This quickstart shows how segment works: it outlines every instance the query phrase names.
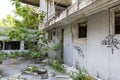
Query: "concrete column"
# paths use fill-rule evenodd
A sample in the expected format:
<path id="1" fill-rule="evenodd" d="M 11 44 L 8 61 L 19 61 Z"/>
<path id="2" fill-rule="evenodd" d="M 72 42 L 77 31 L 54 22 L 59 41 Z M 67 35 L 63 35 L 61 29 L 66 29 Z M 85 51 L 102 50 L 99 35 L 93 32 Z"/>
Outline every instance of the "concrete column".
<path id="1" fill-rule="evenodd" d="M 5 50 L 5 42 L 3 42 L 3 50 Z"/>
<path id="2" fill-rule="evenodd" d="M 20 44 L 20 50 L 23 51 L 24 49 L 24 41 L 21 41 Z"/>

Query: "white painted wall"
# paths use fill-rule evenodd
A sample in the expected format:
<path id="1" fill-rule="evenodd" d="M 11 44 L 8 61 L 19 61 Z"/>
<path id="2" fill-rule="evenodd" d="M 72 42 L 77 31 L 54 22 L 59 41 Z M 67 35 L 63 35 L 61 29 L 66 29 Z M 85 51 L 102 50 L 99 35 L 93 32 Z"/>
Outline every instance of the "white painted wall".
<path id="1" fill-rule="evenodd" d="M 47 12 L 47 0 L 40 0 L 40 10 Z"/>
<path id="2" fill-rule="evenodd" d="M 86 69 L 88 73 L 89 73 L 94 76 L 98 77 L 104 80 L 120 80 L 120 63 L 119 65 L 120 57 L 120 51 L 116 49 L 114 49 L 114 54 L 112 54 L 111 49 L 110 49 L 105 46 L 101 45 L 101 41 L 105 39 L 105 37 L 109 35 L 109 11 L 107 10 L 105 11 L 103 11 L 92 15 L 88 17 L 88 21 L 87 36 L 87 43 L 86 47 L 85 45 L 80 45 L 79 43 L 77 44 L 78 43 L 73 43 L 73 46 L 77 45 L 77 46 L 81 47 L 81 50 L 82 48 L 84 55 L 85 53 L 85 57 L 84 59 L 79 55 L 77 50 L 75 48 L 71 49 L 73 50 L 74 61 L 73 59 L 73 64 L 75 67 L 76 61 L 78 66 L 79 65 L 82 69 Z M 119 40 L 120 40 L 120 35 L 116 35 L 115 37 Z M 67 44 L 69 40 L 67 39 L 65 44 Z M 70 51 L 65 48 L 66 50 L 67 51 L 65 52 Z M 66 36 L 69 35 L 67 32 Z M 67 53 L 64 53 L 65 55 L 69 53 Z M 69 56 L 68 57 L 69 59 Z"/>
<path id="3" fill-rule="evenodd" d="M 48 17 L 50 17 L 54 15 L 55 11 L 54 0 L 47 0 L 49 1 L 48 4 Z"/>
<path id="4" fill-rule="evenodd" d="M 103 79 L 107 80 L 109 75 L 109 56 L 110 52 L 109 54 L 109 49 L 101 45 L 101 41 L 107 36 L 109 35 L 109 12 L 107 11 L 103 11 L 101 12 L 100 12 L 88 17 L 88 27 L 87 32 L 88 30 L 87 34 L 88 38 L 87 36 L 87 51 L 86 56 L 87 60 L 86 58 L 87 64 L 87 71 L 92 74 L 96 76 L 98 76 Z"/>
<path id="5" fill-rule="evenodd" d="M 109 54 L 110 57 L 109 58 L 110 62 L 109 60 L 110 64 L 110 79 L 113 80 L 120 80 L 120 63 L 119 65 L 120 57 L 120 50 L 117 50 L 115 47 L 114 52 L 114 53 L 113 55 L 111 51 Z M 116 39 L 120 40 L 120 34 L 118 34 L 114 36 L 116 37 L 114 38 L 118 38 Z M 120 47 L 120 46 L 119 45 L 119 47 Z"/>
<path id="6" fill-rule="evenodd" d="M 67 65 L 72 66 L 73 64 L 73 54 L 74 56 L 73 52 L 72 39 L 71 26 L 72 25 L 65 25 L 64 28 L 64 56 L 63 54 L 64 58 L 64 61 Z"/>
<path id="7" fill-rule="evenodd" d="M 120 57 L 120 50 L 114 49 L 114 54 L 111 53 L 111 49 L 110 49 L 105 46 L 101 45 L 101 41 L 105 39 L 105 37 L 109 35 L 109 25 L 110 27 L 109 20 L 110 16 L 109 15 L 109 10 L 106 9 L 106 10 L 99 12 L 88 17 L 88 23 L 87 32 L 86 45 L 82 45 L 75 43 L 73 43 L 72 38 L 71 28 L 71 24 L 63 26 L 64 30 L 64 62 L 68 65 L 70 66 L 73 65 L 75 66 L 77 60 L 77 64 L 82 68 L 86 69 L 88 73 L 89 73 L 94 76 L 98 77 L 104 80 L 120 80 L 120 63 L 119 65 Z M 74 45 L 76 45 L 80 46 L 84 53 L 85 57 L 83 58 L 79 55 L 77 50 L 74 47 Z M 120 40 L 120 35 L 116 35 L 115 37 Z M 58 37 L 60 35 L 59 33 Z"/>

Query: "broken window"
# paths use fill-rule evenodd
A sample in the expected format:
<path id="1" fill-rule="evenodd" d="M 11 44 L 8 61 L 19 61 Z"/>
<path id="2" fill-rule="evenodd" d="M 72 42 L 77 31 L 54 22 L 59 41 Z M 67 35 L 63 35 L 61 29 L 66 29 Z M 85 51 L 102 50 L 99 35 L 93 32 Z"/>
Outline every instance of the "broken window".
<path id="1" fill-rule="evenodd" d="M 81 23 L 79 23 L 78 26 L 78 38 L 86 38 L 87 36 L 87 23 L 85 22 Z"/>
<path id="2" fill-rule="evenodd" d="M 119 11 L 115 11 L 115 34 L 120 34 L 120 9 Z"/>
<path id="3" fill-rule="evenodd" d="M 53 30 L 53 36 L 57 35 L 56 34 L 55 30 L 54 32 Z"/>
<path id="4" fill-rule="evenodd" d="M 12 41 L 8 42 L 5 42 L 5 50 L 20 50 L 20 42 L 18 41 Z"/>
<path id="5" fill-rule="evenodd" d="M 3 50 L 3 43 L 4 42 L 0 41 L 0 50 Z"/>
<path id="6" fill-rule="evenodd" d="M 51 41 L 52 39 L 52 31 L 48 31 L 48 40 Z"/>

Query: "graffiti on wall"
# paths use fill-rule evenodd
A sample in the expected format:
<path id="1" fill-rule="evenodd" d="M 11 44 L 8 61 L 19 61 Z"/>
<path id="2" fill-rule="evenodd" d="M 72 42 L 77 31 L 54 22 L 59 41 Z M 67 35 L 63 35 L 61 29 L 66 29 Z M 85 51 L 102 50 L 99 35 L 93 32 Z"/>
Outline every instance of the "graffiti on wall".
<path id="1" fill-rule="evenodd" d="M 84 58 L 84 54 L 82 50 L 79 46 L 74 46 L 74 47 L 78 52 L 80 56 Z"/>
<path id="2" fill-rule="evenodd" d="M 102 42 L 101 40 L 101 43 L 102 45 L 108 47 L 106 48 L 111 48 L 112 54 L 114 54 L 114 49 L 115 49 L 119 50 L 120 48 L 120 40 L 117 39 L 117 37 L 116 39 L 114 35 L 110 35 L 106 37 L 105 38 Z"/>

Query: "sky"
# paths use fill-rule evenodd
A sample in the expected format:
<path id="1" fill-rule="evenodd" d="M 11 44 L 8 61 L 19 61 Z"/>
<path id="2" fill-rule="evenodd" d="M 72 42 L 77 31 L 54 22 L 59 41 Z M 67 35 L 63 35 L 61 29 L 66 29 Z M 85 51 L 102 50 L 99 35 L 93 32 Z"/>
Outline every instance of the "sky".
<path id="1" fill-rule="evenodd" d="M 11 0 L 0 0 L 0 21 L 3 17 L 4 19 L 8 13 L 9 14 L 14 15 L 13 10 L 14 12 L 14 6 L 11 5 Z"/>

